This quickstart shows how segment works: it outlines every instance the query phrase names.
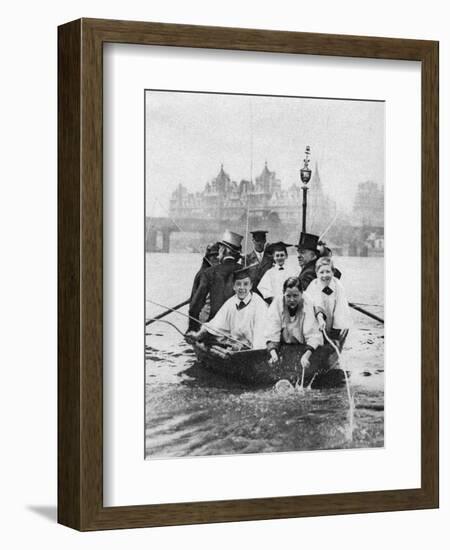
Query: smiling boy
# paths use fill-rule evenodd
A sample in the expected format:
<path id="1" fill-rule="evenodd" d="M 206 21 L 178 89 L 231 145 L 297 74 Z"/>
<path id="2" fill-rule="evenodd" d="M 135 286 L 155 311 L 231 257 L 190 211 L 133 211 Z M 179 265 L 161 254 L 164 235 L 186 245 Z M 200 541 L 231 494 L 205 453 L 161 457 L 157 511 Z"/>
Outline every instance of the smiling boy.
<path id="1" fill-rule="evenodd" d="M 201 340 L 208 333 L 215 335 L 226 335 L 232 338 L 233 347 L 239 346 L 238 341 L 245 348 L 259 349 L 265 347 L 264 329 L 267 311 L 267 306 L 263 299 L 252 291 L 252 281 L 247 267 L 233 273 L 233 289 L 235 294 L 226 301 L 211 321 L 204 324 L 199 332 L 192 336 L 197 340 Z"/>
<path id="2" fill-rule="evenodd" d="M 271 245 L 271 250 L 273 257 L 274 264 L 272 268 L 267 271 L 262 278 L 258 286 L 258 290 L 269 305 L 274 298 L 275 297 L 282 294 L 283 285 L 286 279 L 296 275 L 296 271 L 285 264 L 288 256 L 287 251 L 287 247 L 292 246 L 283 242 L 278 242 Z"/>

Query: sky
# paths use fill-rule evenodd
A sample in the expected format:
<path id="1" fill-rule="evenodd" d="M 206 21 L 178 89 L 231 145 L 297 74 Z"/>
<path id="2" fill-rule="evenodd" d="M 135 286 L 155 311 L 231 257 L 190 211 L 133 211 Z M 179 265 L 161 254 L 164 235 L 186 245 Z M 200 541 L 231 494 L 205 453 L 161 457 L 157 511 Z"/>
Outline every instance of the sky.
<path id="1" fill-rule="evenodd" d="M 266 161 L 270 170 L 275 171 L 284 189 L 299 181 L 299 171 L 302 166 L 306 145 L 311 147 L 311 167 L 314 171 L 316 161 L 325 191 L 345 210 L 351 210 L 357 184 L 370 179 L 384 186 L 385 103 L 372 101 L 217 94 L 192 92 L 146 91 L 146 213 L 153 216 L 167 216 L 170 195 L 180 182 L 192 192 L 203 190 L 205 184 L 217 175 L 222 164 L 233 181 L 254 178 L 260 174 Z"/>

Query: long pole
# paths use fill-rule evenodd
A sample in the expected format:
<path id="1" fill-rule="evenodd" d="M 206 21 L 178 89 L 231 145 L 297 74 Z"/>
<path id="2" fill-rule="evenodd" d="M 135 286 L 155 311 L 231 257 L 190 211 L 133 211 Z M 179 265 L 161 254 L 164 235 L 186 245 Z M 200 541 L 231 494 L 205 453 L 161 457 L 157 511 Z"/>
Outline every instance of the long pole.
<path id="1" fill-rule="evenodd" d="M 384 324 L 384 319 L 360 307 L 353 303 L 349 302 L 349 306 L 354 309 L 379 322 Z"/>
<path id="2" fill-rule="evenodd" d="M 307 203 L 307 193 L 308 189 L 306 185 L 302 186 L 303 194 L 302 215 L 302 232 L 306 234 L 306 223 Z"/>
<path id="3" fill-rule="evenodd" d="M 156 302 L 152 300 L 147 299 L 146 301 L 158 306 L 164 308 L 170 312 L 175 312 L 189 319 L 193 320 L 197 322 L 202 326 L 206 324 L 191 316 L 187 314 L 181 312 L 172 308 Z M 214 332 L 220 336 L 224 337 L 241 345 L 246 347 L 248 349 L 253 349 L 246 344 L 245 344 L 233 337 L 213 327 L 209 327 L 209 330 Z"/>
<path id="4" fill-rule="evenodd" d="M 247 267 L 248 242 L 249 222 L 249 210 L 248 193 L 247 196 L 247 200 L 246 221 L 245 240 L 244 261 L 244 267 Z"/>
<path id="5" fill-rule="evenodd" d="M 180 308 L 190 303 L 190 298 L 188 298 L 188 299 L 173 307 L 167 310 L 148 320 L 146 320 L 146 326 L 147 326 L 160 319 L 161 319 L 166 316 Z"/>

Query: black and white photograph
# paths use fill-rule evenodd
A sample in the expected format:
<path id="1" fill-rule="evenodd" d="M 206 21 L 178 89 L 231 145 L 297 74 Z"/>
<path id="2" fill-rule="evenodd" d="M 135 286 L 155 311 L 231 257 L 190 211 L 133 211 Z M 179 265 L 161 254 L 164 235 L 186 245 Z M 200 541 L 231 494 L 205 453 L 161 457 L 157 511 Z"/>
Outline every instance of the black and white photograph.
<path id="1" fill-rule="evenodd" d="M 384 403 L 385 391 L 384 344 L 384 246 L 385 102 L 366 98 L 346 99 L 215 93 L 200 91 L 144 90 L 145 159 L 145 213 L 142 226 L 145 233 L 145 375 L 145 456 L 147 460 L 199 456 L 293 452 L 384 447 Z"/>

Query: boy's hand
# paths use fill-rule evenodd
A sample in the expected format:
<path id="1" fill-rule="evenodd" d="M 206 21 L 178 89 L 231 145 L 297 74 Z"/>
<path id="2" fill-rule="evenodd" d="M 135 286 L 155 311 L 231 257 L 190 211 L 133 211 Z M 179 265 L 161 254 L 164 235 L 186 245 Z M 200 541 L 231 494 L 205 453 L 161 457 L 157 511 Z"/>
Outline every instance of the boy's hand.
<path id="1" fill-rule="evenodd" d="M 278 363 L 279 361 L 279 357 L 277 352 L 274 348 L 270 351 L 270 355 L 269 364 L 274 365 Z"/>
<path id="2" fill-rule="evenodd" d="M 200 334 L 200 330 L 199 332 L 192 331 L 188 331 L 185 335 L 185 339 L 189 344 L 193 344 L 197 341 Z"/>
<path id="3" fill-rule="evenodd" d="M 317 319 L 318 321 L 319 329 L 320 331 L 324 331 L 326 327 L 326 322 L 323 316 L 321 315 L 319 315 Z"/>
<path id="4" fill-rule="evenodd" d="M 311 352 L 312 351 L 308 350 L 302 356 L 300 361 L 301 365 L 304 369 L 306 369 L 310 367 L 310 360 Z"/>
<path id="5" fill-rule="evenodd" d="M 236 352 L 241 351 L 244 347 L 244 345 L 237 342 L 233 342 L 230 347 L 230 351 L 234 351 Z"/>

